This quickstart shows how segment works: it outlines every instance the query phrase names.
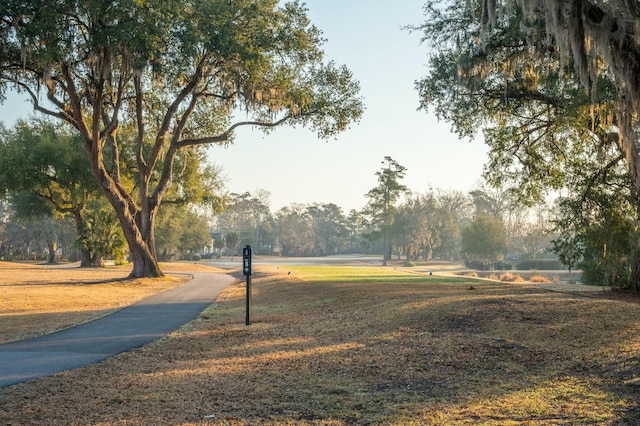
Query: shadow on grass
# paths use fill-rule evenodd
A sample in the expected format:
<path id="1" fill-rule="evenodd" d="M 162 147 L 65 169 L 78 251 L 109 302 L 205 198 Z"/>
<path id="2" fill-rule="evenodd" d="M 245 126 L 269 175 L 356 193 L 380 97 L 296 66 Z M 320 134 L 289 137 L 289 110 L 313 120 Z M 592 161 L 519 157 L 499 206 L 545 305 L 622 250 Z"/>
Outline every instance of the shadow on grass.
<path id="1" fill-rule="evenodd" d="M 238 283 L 180 333 L 98 365 L 39 381 L 38 409 L 28 404 L 36 386 L 13 388 L 10 396 L 0 393 L 6 413 L 29 413 L 34 422 L 46 420 L 64 423 L 81 417 L 85 423 L 128 423 L 297 424 L 345 425 L 350 424 L 507 424 L 531 422 L 537 424 L 637 424 L 638 388 L 633 379 L 640 376 L 638 354 L 640 338 L 640 315 L 637 305 L 494 283 L 474 283 L 474 291 L 459 283 L 360 283 L 300 282 L 290 275 L 273 278 L 259 275 L 254 282 L 254 325 L 244 326 L 244 286 Z M 74 408 L 72 415 L 50 410 L 61 406 Z"/>

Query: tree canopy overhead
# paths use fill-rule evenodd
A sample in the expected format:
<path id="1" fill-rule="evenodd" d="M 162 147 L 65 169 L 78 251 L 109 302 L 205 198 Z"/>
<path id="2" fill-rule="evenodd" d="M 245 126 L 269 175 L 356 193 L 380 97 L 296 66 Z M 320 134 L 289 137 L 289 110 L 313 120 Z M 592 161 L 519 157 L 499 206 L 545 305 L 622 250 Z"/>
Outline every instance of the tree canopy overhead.
<path id="1" fill-rule="evenodd" d="M 593 93 L 602 75 L 609 77 L 614 83 L 617 90 L 617 113 L 612 122 L 621 130 L 619 134 L 619 145 L 629 166 L 630 175 L 636 191 L 640 190 L 640 154 L 637 143 L 638 114 L 640 114 L 640 5 L 637 0 L 515 0 L 524 13 L 525 23 L 544 22 L 546 31 L 529 31 L 529 45 L 536 48 L 535 42 L 543 37 L 552 38 L 554 47 L 558 50 L 564 63 L 575 73 L 583 87 Z M 487 31 L 494 27 L 504 10 L 508 15 L 513 9 L 509 7 L 509 1 L 482 0 L 482 27 Z"/>
<path id="2" fill-rule="evenodd" d="M 424 108 L 433 108 L 438 116 L 451 122 L 459 135 L 467 137 L 482 129 L 485 141 L 491 148 L 484 175 L 492 185 L 505 185 L 522 201 L 529 203 L 540 201 L 549 189 L 560 190 L 567 198 L 563 214 L 570 214 L 573 229 L 560 229 L 573 251 L 575 235 L 600 235 L 586 232 L 614 213 L 616 204 L 625 213 L 636 211 L 635 223 L 639 221 L 640 166 L 637 136 L 638 118 L 633 82 L 628 80 L 628 71 L 636 66 L 634 60 L 638 23 L 637 2 L 617 2 L 506 0 L 496 2 L 452 0 L 444 3 L 431 0 L 425 6 L 426 23 L 419 27 L 427 41 L 434 47 L 430 60 L 430 74 L 417 83 Z M 635 246 L 628 254 L 630 267 L 629 284 L 640 289 L 640 238 L 630 232 L 627 246 Z M 621 64 L 615 55 L 625 55 L 618 49 L 627 44 L 629 64 Z M 611 48 L 614 39 L 623 44 Z"/>
<path id="3" fill-rule="evenodd" d="M 283 4 L 276 0 L 126 0 L 118 2 L 98 0 L 65 1 L 61 0 L 19 1 L 7 0 L 0 6 L 0 95 L 11 89 L 24 93 L 32 100 L 35 110 L 60 119 L 77 129 L 90 160 L 92 172 L 118 215 L 134 261 L 132 276 L 158 276 L 162 274 L 157 265 L 153 229 L 157 209 L 189 152 L 206 144 L 227 144 L 233 141 L 233 130 L 241 126 L 258 126 L 266 130 L 282 124 L 303 125 L 313 130 L 322 138 L 329 138 L 358 120 L 363 110 L 358 85 L 347 68 L 323 61 L 321 32 L 309 22 L 304 5 L 296 1 Z M 134 182 L 121 178 L 124 168 L 135 169 Z M 239 110 L 246 119 L 234 121 Z"/>

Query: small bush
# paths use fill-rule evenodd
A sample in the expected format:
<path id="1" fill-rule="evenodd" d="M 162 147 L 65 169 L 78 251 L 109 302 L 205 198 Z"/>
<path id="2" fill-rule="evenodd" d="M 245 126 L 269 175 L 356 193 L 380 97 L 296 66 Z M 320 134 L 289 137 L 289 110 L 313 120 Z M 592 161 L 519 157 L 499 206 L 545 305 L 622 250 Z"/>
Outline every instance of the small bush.
<path id="1" fill-rule="evenodd" d="M 478 276 L 479 275 L 475 272 L 468 272 L 463 275 L 467 277 L 477 278 Z"/>
<path id="2" fill-rule="evenodd" d="M 511 273 L 500 274 L 500 281 L 509 282 L 524 282 L 524 280 L 520 275 L 516 275 Z"/>
<path id="3" fill-rule="evenodd" d="M 495 274 L 491 274 L 487 276 L 488 279 L 493 280 L 497 280 L 500 278 Z"/>
<path id="4" fill-rule="evenodd" d="M 408 267 L 412 267 L 416 266 L 414 262 L 407 260 L 405 262 L 404 260 L 403 266 Z"/>
<path id="5" fill-rule="evenodd" d="M 550 281 L 547 277 L 537 274 L 535 274 L 530 277 L 530 281 L 534 283 L 550 283 Z"/>

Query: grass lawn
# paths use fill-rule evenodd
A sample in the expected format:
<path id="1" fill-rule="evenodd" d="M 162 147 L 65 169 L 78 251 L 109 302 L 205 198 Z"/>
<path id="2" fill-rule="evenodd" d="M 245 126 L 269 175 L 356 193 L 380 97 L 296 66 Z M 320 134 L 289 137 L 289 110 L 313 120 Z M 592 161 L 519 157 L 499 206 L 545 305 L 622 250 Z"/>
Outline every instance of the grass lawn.
<path id="1" fill-rule="evenodd" d="M 389 268 L 307 267 L 256 267 L 254 272 L 253 325 L 244 326 L 244 282 L 231 286 L 197 320 L 157 342 L 94 365 L 0 390 L 0 424 L 121 425 L 155 424 L 270 425 L 388 425 L 477 425 L 631 425 L 640 424 L 640 310 L 635 298 L 607 298 L 606 294 L 595 295 L 548 292 L 530 285 L 470 281 L 464 278 L 427 277 Z M 108 283 L 113 294 L 138 285 Z M 5 326 L 5 313 L 1 311 L 0 333 Z"/>
<path id="2" fill-rule="evenodd" d="M 100 317 L 141 300 L 153 294 L 168 290 L 180 285 L 189 279 L 188 275 L 169 274 L 166 278 L 155 280 L 146 279 L 126 280 L 131 270 L 130 266 L 104 268 L 100 269 L 83 269 L 62 265 L 54 267 L 33 264 L 4 262 L 0 262 L 0 343 L 41 335 Z M 205 271 L 214 269 L 190 264 L 173 263 L 166 265 L 167 270 L 179 272 L 186 270 L 196 271 L 196 269 Z"/>

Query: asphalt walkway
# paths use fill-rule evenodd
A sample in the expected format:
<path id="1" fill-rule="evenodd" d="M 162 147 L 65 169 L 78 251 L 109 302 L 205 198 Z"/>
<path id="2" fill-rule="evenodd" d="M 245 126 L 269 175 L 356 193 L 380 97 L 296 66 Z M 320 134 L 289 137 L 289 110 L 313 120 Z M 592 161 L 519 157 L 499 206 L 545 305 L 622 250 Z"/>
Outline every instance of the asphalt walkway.
<path id="1" fill-rule="evenodd" d="M 158 339 L 196 318 L 204 309 L 213 303 L 220 292 L 235 281 L 233 277 L 223 274 L 201 273 L 192 273 L 194 278 L 182 286 L 150 297 L 136 304 L 118 311 L 106 317 L 58 332 L 31 339 L 0 345 L 0 388 L 98 362 Z"/>

